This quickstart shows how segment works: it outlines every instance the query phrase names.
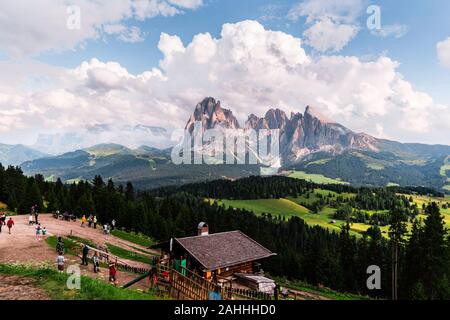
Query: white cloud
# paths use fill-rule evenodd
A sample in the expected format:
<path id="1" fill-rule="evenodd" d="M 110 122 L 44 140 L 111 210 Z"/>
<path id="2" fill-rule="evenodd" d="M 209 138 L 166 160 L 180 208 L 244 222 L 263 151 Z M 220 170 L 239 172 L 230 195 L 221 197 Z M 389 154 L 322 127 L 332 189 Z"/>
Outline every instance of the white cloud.
<path id="1" fill-rule="evenodd" d="M 113 24 L 109 25 L 104 25 L 104 32 L 109 35 L 116 35 L 118 40 L 127 43 L 136 43 L 145 41 L 145 36 L 139 27 L 133 26 L 129 27 L 123 24 Z"/>
<path id="2" fill-rule="evenodd" d="M 450 68 L 450 37 L 445 40 L 438 43 L 437 44 L 437 52 L 440 63 L 445 67 Z"/>
<path id="3" fill-rule="evenodd" d="M 195 9 L 202 5 L 202 0 L 98 0 L 94 1 L 88 0 L 73 0 L 69 3 L 65 0 L 2 0 L 0 6 L 0 49 L 13 57 L 19 57 L 28 56 L 50 51 L 57 52 L 76 49 L 90 40 L 99 39 L 102 34 L 110 34 L 116 28 L 122 25 L 124 21 L 134 19 L 143 20 L 157 16 L 172 16 L 185 12 L 182 10 L 190 10 Z M 142 41 L 143 37 L 138 27 L 131 27 L 121 31 L 120 40 L 128 42 L 137 42 Z M 69 6 L 76 6 L 80 7 L 80 29 L 71 30 L 66 26 L 72 15 L 67 10 Z"/>
<path id="4" fill-rule="evenodd" d="M 306 43 L 321 52 L 332 51 L 338 52 L 352 40 L 357 34 L 359 29 L 356 25 L 338 24 L 334 23 L 330 18 L 323 18 L 318 21 L 303 33 Z"/>
<path id="5" fill-rule="evenodd" d="M 203 5 L 203 0 L 168 0 L 169 3 L 173 5 L 175 5 L 182 8 L 191 9 L 196 9 Z"/>
<path id="6" fill-rule="evenodd" d="M 360 15 L 364 8 L 364 0 L 307 0 L 294 5 L 288 13 L 288 18 L 295 21 L 302 17 L 306 17 L 306 23 L 312 23 L 325 17 L 327 17 L 337 22 L 344 23 L 353 23 Z"/>
<path id="7" fill-rule="evenodd" d="M 393 37 L 397 39 L 402 37 L 406 35 L 408 32 L 408 28 L 406 25 L 396 24 L 391 24 L 393 25 L 388 25 L 382 26 L 382 28 L 381 29 L 377 29 L 371 30 L 371 33 L 376 36 L 383 37 L 381 38 Z"/>
<path id="8" fill-rule="evenodd" d="M 290 20 L 296 21 L 302 17 L 306 17 L 306 25 L 310 26 L 303 34 L 308 45 L 321 52 L 332 51 L 338 52 L 347 45 L 357 34 L 359 30 L 357 19 L 361 14 L 363 10 L 364 0 L 308 0 L 297 4 L 292 7 L 288 14 Z"/>
<path id="9" fill-rule="evenodd" d="M 237 23 L 224 25 L 220 37 L 214 38 L 208 33 L 196 35 L 186 46 L 176 35 L 161 34 L 159 48 L 164 55 L 159 67 L 137 75 L 132 74 L 117 62 L 104 62 L 94 59 L 83 63 L 77 68 L 52 73 L 53 84 L 41 90 L 30 91 L 0 78 L 0 113 L 2 124 L 1 140 L 26 136 L 30 144 L 38 133 L 81 131 L 88 126 L 106 124 L 118 130 L 126 125 L 133 126 L 141 124 L 168 128 L 183 128 L 195 105 L 206 96 L 213 96 L 221 100 L 223 105 L 230 108 L 243 121 L 251 112 L 261 116 L 271 107 L 278 107 L 290 111 L 303 112 L 305 105 L 316 105 L 324 114 L 356 131 L 361 131 L 376 135 L 380 134 L 404 141 L 412 141 L 449 144 L 450 128 L 448 119 L 441 115 L 450 114 L 450 107 L 437 104 L 428 94 L 416 90 L 398 71 L 399 64 L 387 57 L 379 57 L 370 61 L 363 61 L 356 57 L 335 55 L 311 57 L 306 54 L 301 40 L 285 33 L 267 30 L 256 21 L 244 21 Z"/>

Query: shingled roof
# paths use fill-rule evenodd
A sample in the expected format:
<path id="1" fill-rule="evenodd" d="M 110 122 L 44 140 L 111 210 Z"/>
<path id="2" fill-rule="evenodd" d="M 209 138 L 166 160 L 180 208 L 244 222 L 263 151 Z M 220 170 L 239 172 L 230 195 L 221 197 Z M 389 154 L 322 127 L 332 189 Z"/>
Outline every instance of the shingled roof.
<path id="1" fill-rule="evenodd" d="M 174 239 L 207 270 L 215 270 L 265 258 L 276 255 L 240 231 L 232 231 L 230 232 L 217 233 L 203 236 L 199 236 Z"/>

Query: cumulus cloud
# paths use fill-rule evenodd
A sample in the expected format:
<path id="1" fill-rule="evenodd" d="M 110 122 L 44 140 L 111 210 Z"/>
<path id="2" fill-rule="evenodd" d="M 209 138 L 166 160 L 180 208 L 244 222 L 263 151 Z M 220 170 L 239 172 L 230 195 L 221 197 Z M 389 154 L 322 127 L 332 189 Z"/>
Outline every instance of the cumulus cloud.
<path id="1" fill-rule="evenodd" d="M 157 16 L 172 16 L 185 12 L 182 10 L 190 10 L 195 9 L 202 5 L 202 0 L 98 0 L 94 1 L 78 0 L 73 0 L 69 3 L 65 0 L 2 0 L 1 4 L 0 25 L 0 49 L 6 52 L 12 57 L 34 55 L 43 52 L 55 52 L 76 49 L 87 41 L 100 38 L 103 34 L 110 34 L 113 29 L 119 27 L 124 20 L 143 20 Z M 120 30 L 119 39 L 126 42 L 141 42 L 144 36 L 136 26 Z M 75 29 L 68 28 L 68 21 L 80 21 L 80 29 Z M 67 9 L 73 7 L 80 9 L 75 11 Z"/>
<path id="2" fill-rule="evenodd" d="M 356 25 L 339 24 L 335 23 L 329 18 L 323 18 L 318 21 L 303 33 L 307 44 L 321 52 L 332 51 L 338 52 L 351 41 L 355 37 L 359 29 Z"/>
<path id="3" fill-rule="evenodd" d="M 450 37 L 445 40 L 438 43 L 437 44 L 437 52 L 440 63 L 445 67 L 450 68 Z"/>
<path id="4" fill-rule="evenodd" d="M 288 14 L 289 19 L 295 21 L 305 16 L 306 24 L 310 26 L 303 34 L 306 40 L 306 44 L 321 52 L 331 51 L 338 52 L 348 44 L 357 34 L 359 30 L 357 19 L 361 14 L 363 9 L 364 0 L 308 0 L 297 4 L 292 7 Z"/>
<path id="5" fill-rule="evenodd" d="M 84 62 L 77 68 L 62 71 L 54 77 L 53 85 L 38 91 L 24 91 L 0 82 L 1 92 L 5 92 L 0 98 L 0 111 L 2 118 L 2 129 L 9 128 L 16 133 L 24 131 L 37 133 L 47 130 L 58 132 L 77 131 L 88 126 L 107 125 L 112 128 L 121 128 L 125 125 L 136 126 L 140 124 L 175 129 L 183 128 L 197 103 L 206 96 L 213 96 L 221 100 L 223 105 L 232 109 L 242 122 L 251 112 L 261 116 L 271 107 L 278 107 L 288 111 L 303 112 L 306 105 L 316 105 L 324 114 L 354 130 L 391 137 L 404 141 L 450 143 L 450 126 L 438 114 L 450 114 L 449 107 L 435 103 L 429 95 L 414 88 L 398 71 L 399 64 L 388 57 L 381 56 L 370 61 L 364 61 L 356 57 L 335 55 L 310 57 L 306 54 L 300 39 L 286 33 L 267 30 L 256 21 L 243 21 L 238 23 L 224 25 L 220 37 L 216 38 L 207 33 L 196 35 L 186 46 L 177 35 L 162 34 L 158 47 L 163 54 L 159 67 L 137 75 L 132 74 L 117 62 L 105 62 L 94 59 Z"/>

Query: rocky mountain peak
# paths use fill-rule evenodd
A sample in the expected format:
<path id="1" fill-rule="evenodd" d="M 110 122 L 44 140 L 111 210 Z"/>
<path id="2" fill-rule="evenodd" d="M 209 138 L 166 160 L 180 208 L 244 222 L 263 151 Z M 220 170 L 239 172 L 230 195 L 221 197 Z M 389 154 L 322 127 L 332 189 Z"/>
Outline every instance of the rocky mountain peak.
<path id="1" fill-rule="evenodd" d="M 198 104 L 197 105 L 194 112 L 191 116 L 186 126 L 186 130 L 192 132 L 194 129 L 195 122 L 201 122 L 203 130 L 206 130 L 219 127 L 229 129 L 235 129 L 239 128 L 239 124 L 237 120 L 231 111 L 227 109 L 223 109 L 220 102 L 211 97 L 208 97 Z"/>
<path id="2" fill-rule="evenodd" d="M 323 123 L 332 123 L 334 122 L 324 115 L 314 107 L 310 106 L 307 106 L 304 114 L 305 118 L 313 118 Z"/>

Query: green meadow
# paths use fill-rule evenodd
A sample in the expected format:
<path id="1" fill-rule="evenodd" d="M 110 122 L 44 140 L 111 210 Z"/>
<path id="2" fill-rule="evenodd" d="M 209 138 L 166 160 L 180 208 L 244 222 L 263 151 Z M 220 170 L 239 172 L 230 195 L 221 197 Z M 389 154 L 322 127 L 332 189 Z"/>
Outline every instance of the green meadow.
<path id="1" fill-rule="evenodd" d="M 336 179 L 330 178 L 320 174 L 309 174 L 303 171 L 292 171 L 288 176 L 295 179 L 300 179 L 313 182 L 319 184 L 349 184 L 348 182 L 342 181 L 340 178 Z"/>
<path id="2" fill-rule="evenodd" d="M 257 215 L 270 214 L 275 217 L 279 216 L 286 219 L 296 216 L 302 218 L 307 223 L 312 226 L 320 226 L 326 228 L 331 231 L 339 232 L 346 223 L 346 221 L 333 219 L 333 215 L 337 210 L 326 205 L 322 210 L 317 213 L 313 212 L 306 207 L 317 201 L 322 197 L 335 197 L 340 196 L 345 199 L 349 199 L 355 196 L 355 194 L 347 193 L 338 194 L 332 191 L 321 189 L 316 189 L 308 195 L 304 194 L 297 197 L 290 197 L 278 199 L 235 200 L 231 200 L 223 199 L 219 200 L 209 199 L 210 203 L 217 201 L 218 204 L 230 208 L 234 208 L 241 209 L 253 212 Z M 450 203 L 450 197 L 440 198 L 414 195 L 412 200 L 418 205 L 419 209 L 425 204 L 432 202 L 437 202 L 440 206 L 446 224 L 450 229 L 450 209 L 442 209 L 442 205 L 445 201 Z M 351 233 L 358 237 L 370 228 L 370 225 L 362 223 L 351 223 Z M 389 226 L 384 226 L 380 228 L 386 238 L 388 234 Z M 388 213 L 385 211 L 379 211 L 361 210 L 370 215 L 376 213 Z M 419 215 L 420 218 L 425 219 L 425 215 Z"/>

